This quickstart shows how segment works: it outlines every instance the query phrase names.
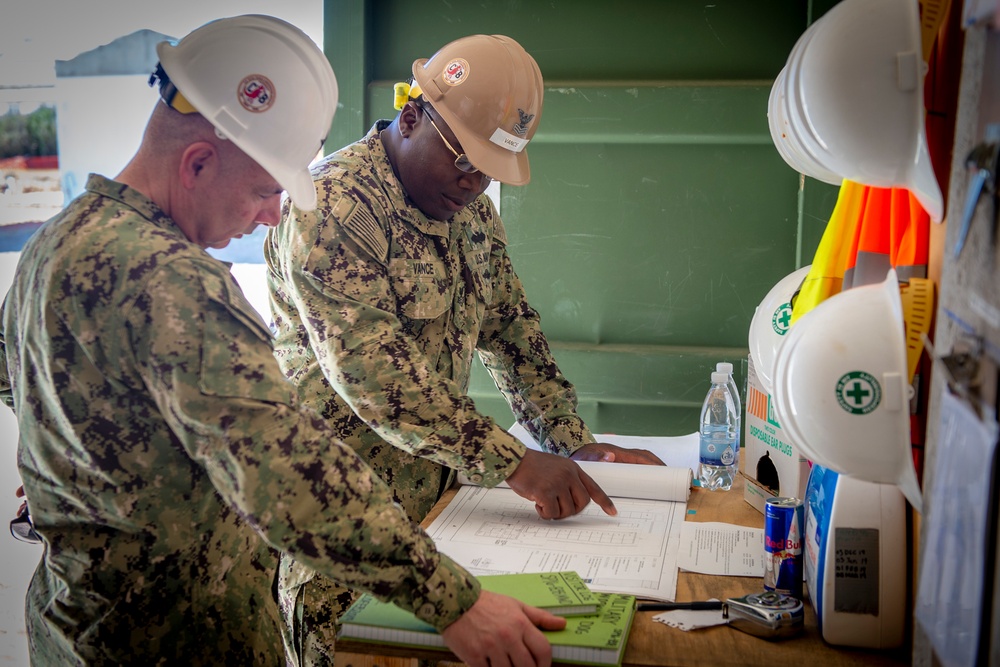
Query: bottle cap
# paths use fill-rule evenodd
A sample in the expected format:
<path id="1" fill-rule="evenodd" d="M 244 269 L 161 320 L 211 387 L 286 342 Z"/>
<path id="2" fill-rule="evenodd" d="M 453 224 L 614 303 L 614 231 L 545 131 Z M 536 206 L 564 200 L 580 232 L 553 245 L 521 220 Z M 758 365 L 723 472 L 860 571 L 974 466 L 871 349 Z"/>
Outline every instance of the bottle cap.
<path id="1" fill-rule="evenodd" d="M 716 366 L 716 372 L 726 373 L 728 375 L 732 375 L 733 371 L 733 364 L 728 362 L 718 362 Z"/>
<path id="2" fill-rule="evenodd" d="M 728 374 L 723 372 L 713 372 L 711 375 L 711 380 L 713 384 L 726 384 L 728 381 Z"/>

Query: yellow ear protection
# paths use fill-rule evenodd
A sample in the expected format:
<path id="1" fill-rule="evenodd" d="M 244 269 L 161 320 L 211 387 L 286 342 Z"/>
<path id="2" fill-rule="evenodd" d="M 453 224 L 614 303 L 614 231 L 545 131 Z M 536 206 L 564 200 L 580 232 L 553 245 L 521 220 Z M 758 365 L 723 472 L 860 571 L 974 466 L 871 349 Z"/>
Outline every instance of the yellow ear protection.
<path id="1" fill-rule="evenodd" d="M 418 84 L 414 83 L 400 82 L 394 85 L 394 107 L 397 111 L 402 110 L 403 106 L 410 100 L 415 100 L 419 98 L 422 92 Z"/>

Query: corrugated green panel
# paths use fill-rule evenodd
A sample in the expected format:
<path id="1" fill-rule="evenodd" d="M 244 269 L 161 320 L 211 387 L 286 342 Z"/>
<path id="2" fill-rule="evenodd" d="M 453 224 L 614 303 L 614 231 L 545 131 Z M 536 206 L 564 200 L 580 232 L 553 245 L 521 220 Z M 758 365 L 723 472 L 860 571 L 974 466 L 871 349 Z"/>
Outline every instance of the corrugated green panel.
<path id="1" fill-rule="evenodd" d="M 365 105 L 367 98 L 365 91 L 370 81 L 370 59 L 366 57 L 370 41 L 373 37 L 369 20 L 369 3 L 364 0 L 326 0 L 324 7 L 324 51 L 333 68 L 338 82 L 339 103 L 323 152 L 332 152 L 362 136 L 368 127 L 366 119 L 368 111 Z"/>
<path id="2" fill-rule="evenodd" d="M 603 83 L 583 81 L 554 82 L 547 79 L 543 117 L 531 146 L 547 143 L 701 144 L 747 144 L 766 145 L 775 153 L 767 125 L 767 105 L 771 81 L 723 81 L 690 83 L 651 81 L 626 81 Z"/>
<path id="3" fill-rule="evenodd" d="M 374 79 L 392 79 L 407 71 L 416 57 L 428 57 L 440 46 L 466 34 L 497 33 L 514 37 L 535 57 L 546 80 L 629 80 L 770 79 L 776 76 L 806 22 L 808 3 L 804 0 L 630 0 L 549 0 L 542 2 L 499 0 L 460 2 L 453 0 L 372 0 Z M 328 7 L 338 3 L 328 0 Z"/>
<path id="4" fill-rule="evenodd" d="M 697 430 L 700 409 L 717 361 L 733 362 L 737 386 L 744 387 L 746 374 L 746 349 L 650 346 L 586 346 L 559 343 L 552 346 L 553 353 L 561 369 L 577 388 L 581 414 L 593 431 L 635 435 L 680 435 Z M 513 423 L 513 416 L 485 369 L 478 365 L 469 391 L 478 408 L 506 427 Z"/>
<path id="5" fill-rule="evenodd" d="M 743 346 L 754 309 L 769 288 L 794 267 L 796 216 L 794 200 L 797 179 L 766 146 L 630 145 L 541 145 L 532 148 L 532 166 L 546 187 L 503 188 L 502 211 L 513 215 L 507 226 L 510 253 L 535 307 L 542 313 L 547 333 L 560 341 L 673 345 Z"/>
<path id="6" fill-rule="evenodd" d="M 621 435 L 654 436 L 673 436 L 687 434 L 698 430 L 699 406 L 666 406 L 640 405 L 605 402 L 601 400 L 585 399 L 580 402 L 578 412 L 594 433 L 613 433 Z M 490 380 L 484 369 L 479 368 L 473 377 L 482 380 L 483 386 L 474 388 L 470 393 L 479 411 L 492 418 L 506 429 L 514 423 L 513 416 L 502 396 L 495 390 L 485 384 Z"/>

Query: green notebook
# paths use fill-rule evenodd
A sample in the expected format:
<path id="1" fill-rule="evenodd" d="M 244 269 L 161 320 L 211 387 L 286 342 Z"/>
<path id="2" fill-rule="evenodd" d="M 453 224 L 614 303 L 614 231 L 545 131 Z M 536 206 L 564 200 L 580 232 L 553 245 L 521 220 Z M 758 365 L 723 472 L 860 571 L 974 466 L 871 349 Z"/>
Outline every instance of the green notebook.
<path id="1" fill-rule="evenodd" d="M 483 589 L 511 596 L 529 605 L 542 608 L 558 616 L 569 616 L 594 613 L 598 605 L 598 598 L 589 588 L 584 580 L 574 571 L 563 571 L 559 572 L 517 573 L 494 575 L 484 575 L 477 577 Z"/>
<path id="2" fill-rule="evenodd" d="M 552 645 L 553 661 L 595 665 L 620 665 L 624 652 L 636 607 L 635 597 L 631 595 L 608 593 L 593 593 L 599 603 L 594 614 L 568 617 L 565 629 L 558 631 L 548 631 L 544 633 Z M 352 605 L 341 619 L 341 628 L 337 638 L 405 647 L 407 646 L 448 651 L 440 634 L 430 625 L 392 604 L 382 602 L 366 593 Z"/>

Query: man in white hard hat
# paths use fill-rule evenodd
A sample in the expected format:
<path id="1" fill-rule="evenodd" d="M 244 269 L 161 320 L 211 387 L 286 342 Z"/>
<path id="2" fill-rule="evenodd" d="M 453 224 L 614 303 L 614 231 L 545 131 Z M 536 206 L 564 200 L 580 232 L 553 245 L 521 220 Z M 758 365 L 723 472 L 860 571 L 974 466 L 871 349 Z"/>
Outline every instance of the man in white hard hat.
<path id="1" fill-rule="evenodd" d="M 303 32 L 270 16 L 243 16 L 211 22 L 174 45 L 160 44 L 156 75 L 163 103 L 154 108 L 137 154 L 114 180 L 91 174 L 86 191 L 40 229 L 26 245 L 4 305 L 0 338 L 0 397 L 16 411 L 19 430 L 19 473 L 44 553 L 29 587 L 25 610 L 33 665 L 283 665 L 298 661 L 293 649 L 287 654 L 274 587 L 279 550 L 322 573 L 407 608 L 440 630 L 451 649 L 469 664 L 550 664 L 551 650 L 539 628 L 562 628 L 565 620 L 481 589 L 471 574 L 437 552 L 432 541 L 397 506 L 383 481 L 311 411 L 302 407 L 273 356 L 269 330 L 248 303 L 225 265 L 205 252 L 261 225 L 277 225 L 283 189 L 301 211 L 313 209 L 317 198 L 307 167 L 328 132 L 336 103 L 336 81 L 326 58 Z"/>
<path id="2" fill-rule="evenodd" d="M 289 206 L 280 225 L 269 230 L 265 248 L 278 360 L 306 403 L 314 407 L 393 489 L 394 496 L 414 520 L 422 520 L 460 470 L 487 487 L 504 481 L 520 495 L 534 501 L 541 517 L 557 519 L 576 514 L 592 499 L 611 515 L 613 503 L 572 459 L 661 464 L 653 454 L 598 443 L 577 413 L 576 391 L 559 370 L 508 256 L 503 223 L 484 191 L 492 178 L 514 186 L 529 182 L 527 148 L 542 115 L 543 79 L 535 61 L 515 40 L 499 35 L 475 35 L 457 40 L 413 64 L 414 87 L 404 84 L 396 119 L 378 121 L 364 138 L 323 159 L 313 170 L 320 199 L 314 212 Z M 282 565 L 286 611 L 307 596 L 306 623 L 319 651 L 351 595 L 296 564 Z M 477 351 L 516 415 L 545 451 L 529 449 L 475 407 L 467 392 L 473 359 Z"/>

